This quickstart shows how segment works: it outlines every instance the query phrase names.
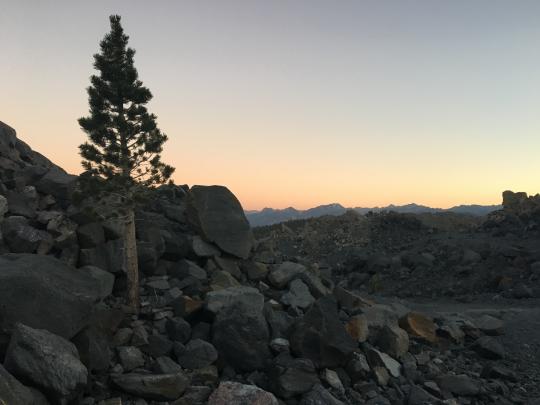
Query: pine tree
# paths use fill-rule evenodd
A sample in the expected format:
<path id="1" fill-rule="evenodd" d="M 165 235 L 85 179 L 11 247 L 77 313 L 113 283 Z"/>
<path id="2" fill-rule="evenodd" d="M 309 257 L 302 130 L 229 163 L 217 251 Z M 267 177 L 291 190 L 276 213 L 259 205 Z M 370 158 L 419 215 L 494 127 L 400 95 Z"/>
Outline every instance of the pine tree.
<path id="1" fill-rule="evenodd" d="M 104 201 L 115 210 L 124 221 L 125 226 L 124 243 L 124 264 L 128 281 L 128 303 L 134 311 L 138 311 L 139 303 L 138 291 L 139 287 L 134 213 L 141 196 L 150 189 L 169 180 L 175 169 L 161 161 L 160 153 L 167 136 L 158 129 L 155 115 L 149 113 L 145 106 L 152 98 L 152 94 L 138 78 L 133 58 L 136 51 L 128 47 L 128 38 L 121 25 L 121 17 L 113 14 L 110 18 L 111 29 L 100 43 L 100 53 L 94 55 L 94 67 L 100 74 L 91 76 L 91 86 L 87 88 L 91 115 L 78 119 L 79 124 L 88 136 L 88 141 L 79 146 L 83 166 L 86 171 L 81 178 L 81 187 L 91 190 L 94 198 L 99 194 L 99 201 Z"/>

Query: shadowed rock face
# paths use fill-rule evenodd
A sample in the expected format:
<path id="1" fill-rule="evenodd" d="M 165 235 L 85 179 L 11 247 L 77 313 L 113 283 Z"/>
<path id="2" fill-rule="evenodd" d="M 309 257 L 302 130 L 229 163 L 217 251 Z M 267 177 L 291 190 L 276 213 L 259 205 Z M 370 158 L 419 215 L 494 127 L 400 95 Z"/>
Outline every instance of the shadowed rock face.
<path id="1" fill-rule="evenodd" d="M 188 219 L 208 242 L 213 242 L 223 251 L 237 257 L 246 259 L 249 255 L 254 241 L 250 226 L 239 201 L 225 186 L 193 186 L 190 191 L 188 197 Z"/>
<path id="2" fill-rule="evenodd" d="M 5 367 L 16 376 L 30 382 L 44 391 L 60 403 L 75 398 L 87 383 L 88 373 L 86 368 L 80 361 L 76 347 L 70 342 L 45 330 L 39 329 L 34 329 L 19 323 L 16 327 L 6 354 Z"/>
<path id="3" fill-rule="evenodd" d="M 1 324 L 4 331 L 11 329 L 17 321 L 34 328 L 45 329 L 66 338 L 71 338 L 85 326 L 92 312 L 94 303 L 100 299 L 100 284 L 91 274 L 82 270 L 77 270 L 54 258 L 49 256 L 26 254 L 8 254 L 0 256 L 0 314 Z"/>

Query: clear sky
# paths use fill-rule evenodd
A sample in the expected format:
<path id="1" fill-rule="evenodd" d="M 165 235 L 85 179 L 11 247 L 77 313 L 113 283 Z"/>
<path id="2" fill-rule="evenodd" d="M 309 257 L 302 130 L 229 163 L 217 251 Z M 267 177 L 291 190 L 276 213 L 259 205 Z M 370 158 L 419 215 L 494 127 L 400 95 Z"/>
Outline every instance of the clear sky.
<path id="1" fill-rule="evenodd" d="M 226 184 L 248 209 L 294 206 L 303 208 L 336 201 L 348 206 L 369 206 L 415 202 L 442 207 L 463 203 L 500 203 L 502 190 L 540 192 L 540 1 L 482 0 L 371 0 L 284 0 L 146 1 L 0 0 L 0 119 L 15 128 L 22 139 L 72 173 L 81 172 L 77 147 L 86 138 L 75 120 L 88 112 L 86 89 L 100 39 L 108 30 L 108 15 L 121 14 L 141 78 L 155 95 L 148 108 L 158 116 L 158 124 L 171 140 L 165 145 L 164 161 L 176 166 L 175 182 L 183 184 Z"/>

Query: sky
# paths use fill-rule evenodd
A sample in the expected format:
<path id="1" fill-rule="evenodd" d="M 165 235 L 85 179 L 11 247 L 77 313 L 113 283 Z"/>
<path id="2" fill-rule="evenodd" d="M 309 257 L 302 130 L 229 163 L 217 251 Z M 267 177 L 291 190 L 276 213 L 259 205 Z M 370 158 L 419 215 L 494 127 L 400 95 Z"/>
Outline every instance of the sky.
<path id="1" fill-rule="evenodd" d="M 88 114 L 87 88 L 99 42 L 109 29 L 108 15 L 118 14 L 136 52 L 135 63 L 141 79 L 155 96 L 147 108 L 158 116 L 158 125 L 169 137 L 162 159 L 176 167 L 174 179 L 177 184 L 221 184 L 230 187 L 246 209 L 297 207 L 304 208 L 335 202 L 348 206 L 381 206 L 414 202 L 442 208 L 467 203 L 498 204 L 505 189 L 538 193 L 540 189 L 540 1 L 480 0 L 365 0 L 216 0 L 212 1 L 72 0 L 0 0 L 0 120 L 15 128 L 20 138 L 73 174 L 81 171 L 78 147 L 86 138 L 76 119 Z"/>

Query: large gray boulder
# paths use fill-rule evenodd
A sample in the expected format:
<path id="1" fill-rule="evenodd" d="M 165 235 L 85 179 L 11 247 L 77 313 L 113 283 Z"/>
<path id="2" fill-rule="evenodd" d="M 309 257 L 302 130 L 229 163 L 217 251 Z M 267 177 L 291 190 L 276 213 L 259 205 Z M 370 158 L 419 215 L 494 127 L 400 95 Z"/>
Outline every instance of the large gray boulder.
<path id="1" fill-rule="evenodd" d="M 238 300 L 220 310 L 217 315 L 212 327 L 213 343 L 219 354 L 225 362 L 237 370 L 248 371 L 263 369 L 271 356 L 268 345 L 269 341 L 269 332 L 267 323 L 263 313 L 263 303 L 260 299 L 249 302 Z"/>
<path id="2" fill-rule="evenodd" d="M 21 383 L 13 376 L 0 364 L 0 404 L 4 404 L 11 405 L 9 404 L 28 405 L 48 405 L 48 401 L 43 396 L 38 394 L 37 391 L 31 389 L 25 386 Z"/>
<path id="3" fill-rule="evenodd" d="M 86 368 L 81 362 L 75 345 L 63 338 L 44 330 L 34 329 L 18 323 L 11 338 L 7 351 L 4 364 L 7 370 L 15 376 L 29 382 L 59 402 L 75 399 L 87 383 L 88 373 Z"/>
<path id="4" fill-rule="evenodd" d="M 35 184 L 36 189 L 43 194 L 49 194 L 61 200 L 65 200 L 69 199 L 75 187 L 77 176 L 68 174 L 64 170 L 57 166 L 52 166 L 48 172 Z"/>
<path id="5" fill-rule="evenodd" d="M 254 240 L 251 229 L 240 203 L 231 191 L 222 186 L 193 186 L 188 194 L 187 217 L 189 221 L 199 232 L 206 241 L 216 244 L 221 250 L 237 257 L 245 259 L 249 256 Z"/>
<path id="6" fill-rule="evenodd" d="M 28 220 L 24 217 L 20 216 L 11 216 L 4 219 L 1 228 L 4 241 L 11 251 L 15 253 L 34 253 L 36 252 L 45 253 L 49 250 L 53 243 L 53 238 L 48 232 L 37 229 L 28 224 Z"/>
<path id="7" fill-rule="evenodd" d="M 349 358 L 350 354 L 357 348 L 357 344 L 345 329 L 344 325 L 340 322 L 336 302 L 330 295 L 322 298 L 315 302 L 309 310 L 300 320 L 295 323 L 290 339 L 291 347 L 296 356 L 310 359 L 320 368 L 329 367 L 329 368 L 341 366 L 345 364 Z"/>
<path id="8" fill-rule="evenodd" d="M 101 284 L 90 274 L 86 271 L 73 268 L 61 261 L 49 256 L 26 254 L 8 254 L 0 256 L 0 331 L 9 332 L 18 321 L 34 328 L 45 329 L 66 338 L 70 339 L 86 325 L 94 307 L 94 303 L 98 301 L 103 292 Z"/>

